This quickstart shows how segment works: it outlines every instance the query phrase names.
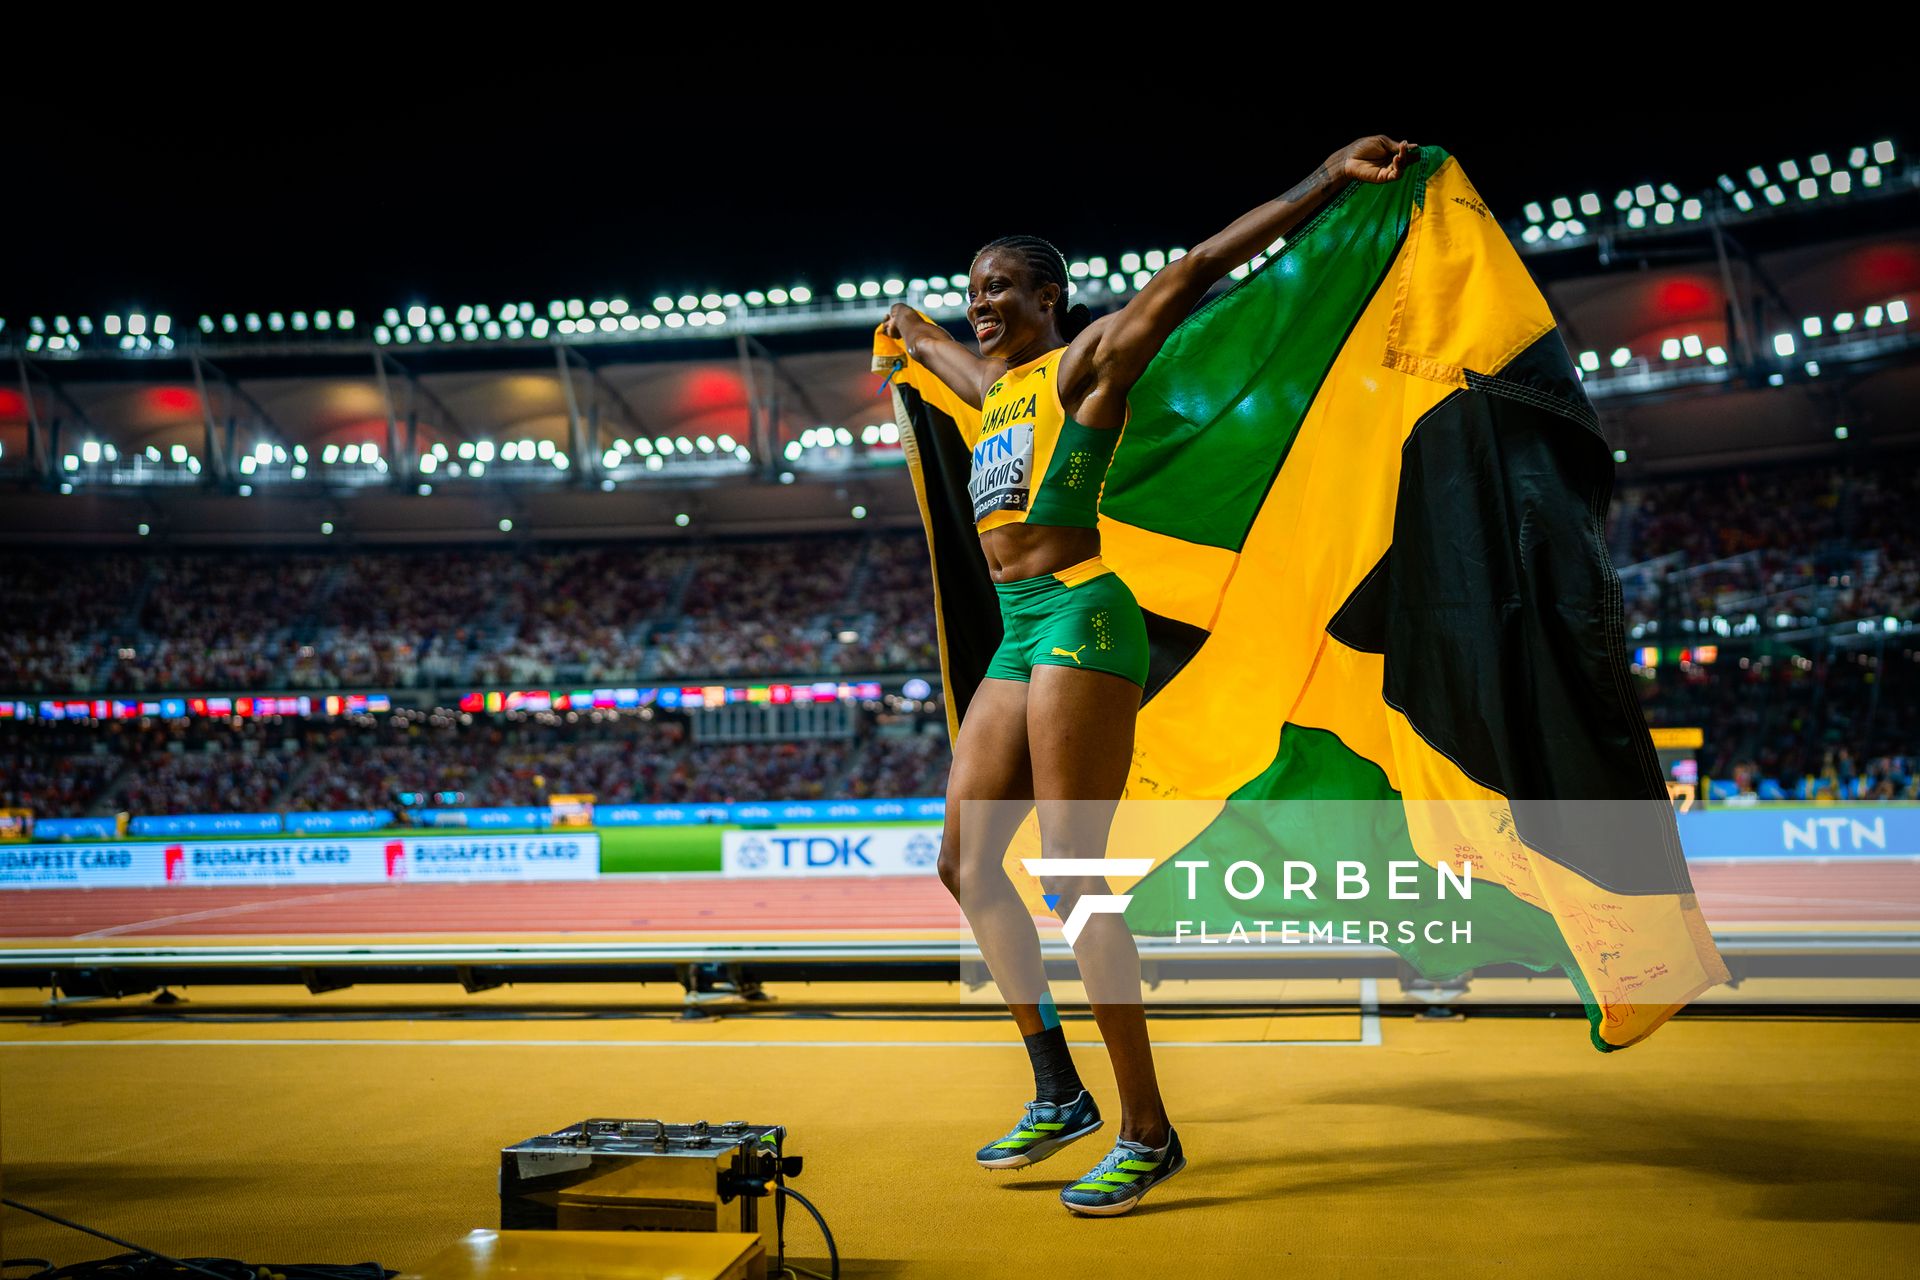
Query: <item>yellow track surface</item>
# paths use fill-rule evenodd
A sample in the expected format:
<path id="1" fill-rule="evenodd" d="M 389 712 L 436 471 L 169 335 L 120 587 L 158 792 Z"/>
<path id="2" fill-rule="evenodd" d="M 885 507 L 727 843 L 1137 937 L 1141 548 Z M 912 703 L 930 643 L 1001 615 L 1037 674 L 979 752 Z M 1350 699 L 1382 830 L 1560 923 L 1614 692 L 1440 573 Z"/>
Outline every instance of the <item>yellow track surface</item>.
<path id="1" fill-rule="evenodd" d="M 1090 1021 L 1068 1018 L 1077 1062 L 1109 1113 L 1109 1129 L 1037 1168 L 993 1175 L 971 1165 L 971 1151 L 1015 1121 L 1032 1081 L 1005 1015 L 944 985 L 791 988 L 774 1006 L 708 1023 L 680 1023 L 663 987 L 643 1006 L 605 989 L 534 988 L 464 997 L 407 989 L 304 994 L 198 988 L 179 1019 L 51 1026 L 22 1021 L 30 996 L 0 1002 L 0 1140 L 6 1193 L 169 1252 L 281 1261 L 372 1259 L 403 1270 L 496 1218 L 494 1179 L 500 1147 L 589 1115 L 786 1123 L 808 1167 L 796 1184 L 828 1214 L 851 1277 L 1201 1275 L 1820 1275 L 1906 1272 L 1920 1253 L 1920 1023 L 1828 1019 L 1680 1018 L 1624 1054 L 1594 1053 L 1580 1019 L 1480 1018 L 1431 1023 L 1362 1017 L 1353 984 L 1284 992 L 1294 1003 L 1272 1010 L 1157 1009 L 1152 1019 L 1161 1079 L 1193 1164 L 1126 1219 L 1070 1219 L 1054 1193 L 1101 1156 L 1118 1123 L 1112 1079 Z M 7 1210 L 4 1252 L 72 1261 L 113 1249 Z M 788 1215 L 796 1254 L 823 1258 L 810 1220 Z M 425 1017 L 453 998 L 465 1017 Z"/>

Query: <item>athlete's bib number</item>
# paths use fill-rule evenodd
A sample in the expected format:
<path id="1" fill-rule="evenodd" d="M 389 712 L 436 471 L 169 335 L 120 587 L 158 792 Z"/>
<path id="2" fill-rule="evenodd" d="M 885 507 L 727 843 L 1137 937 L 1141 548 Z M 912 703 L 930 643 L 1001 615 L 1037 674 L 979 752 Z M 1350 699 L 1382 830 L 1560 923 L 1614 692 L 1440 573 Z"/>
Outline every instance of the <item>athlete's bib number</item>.
<path id="1" fill-rule="evenodd" d="M 1012 425 L 981 440 L 973 451 L 969 491 L 976 523 L 997 510 L 1028 510 L 1034 451 L 1034 428 L 1032 422 Z"/>

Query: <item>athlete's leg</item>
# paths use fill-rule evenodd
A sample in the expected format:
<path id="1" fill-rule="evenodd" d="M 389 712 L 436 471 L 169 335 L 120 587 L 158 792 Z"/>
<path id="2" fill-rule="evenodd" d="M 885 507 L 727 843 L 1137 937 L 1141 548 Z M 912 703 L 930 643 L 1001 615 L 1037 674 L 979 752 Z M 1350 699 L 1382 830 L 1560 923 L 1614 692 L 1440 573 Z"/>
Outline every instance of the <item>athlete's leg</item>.
<path id="1" fill-rule="evenodd" d="M 1114 811 L 1130 771 L 1140 685 L 1115 674 L 1060 665 L 1035 666 L 1025 709 L 1044 857 L 1104 858 Z M 1074 947 L 1097 1022 L 1114 1067 L 1123 1109 L 1120 1137 L 1156 1146 L 1166 1143 L 1170 1127 L 1157 1084 L 1140 992 L 1140 964 L 1134 940 L 1119 914 L 1091 915 Z M 1047 890 L 1061 894 L 1056 910 L 1064 918 L 1080 894 L 1111 891 L 1101 881 L 1074 878 L 1048 882 Z"/>
<path id="2" fill-rule="evenodd" d="M 1031 807 L 1033 792 L 1027 733 L 1028 684 L 1021 680 L 983 679 L 969 705 L 955 745 L 947 792 L 946 811 L 938 868 L 941 879 L 962 907 L 978 946 L 1024 1037 L 1044 1031 L 1047 1020 L 1038 1005 L 1046 988 L 1038 938 L 1031 914 L 1005 873 L 1003 855 L 1015 831 Z"/>

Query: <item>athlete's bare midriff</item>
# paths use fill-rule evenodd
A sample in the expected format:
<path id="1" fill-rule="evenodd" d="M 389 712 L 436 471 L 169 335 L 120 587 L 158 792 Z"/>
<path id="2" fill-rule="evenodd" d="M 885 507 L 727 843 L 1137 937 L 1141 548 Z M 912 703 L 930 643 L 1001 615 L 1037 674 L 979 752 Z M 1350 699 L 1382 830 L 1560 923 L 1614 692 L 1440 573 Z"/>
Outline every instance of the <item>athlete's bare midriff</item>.
<path id="1" fill-rule="evenodd" d="M 994 583 L 1008 583 L 1059 572 L 1100 554 L 1100 539 L 1098 529 L 1017 523 L 999 526 L 980 534 L 980 541 Z"/>

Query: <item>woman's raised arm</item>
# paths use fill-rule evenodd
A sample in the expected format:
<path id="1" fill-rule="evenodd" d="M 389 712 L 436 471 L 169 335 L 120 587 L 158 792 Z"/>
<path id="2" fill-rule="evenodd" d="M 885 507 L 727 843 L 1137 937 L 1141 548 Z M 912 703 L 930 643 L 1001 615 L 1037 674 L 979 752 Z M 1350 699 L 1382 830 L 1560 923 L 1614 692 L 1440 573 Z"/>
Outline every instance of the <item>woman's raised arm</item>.
<path id="1" fill-rule="evenodd" d="M 1404 162 L 1418 156 L 1416 145 L 1376 135 L 1362 138 L 1330 156 L 1320 167 L 1282 196 L 1253 210 L 1159 271 L 1122 310 L 1103 317 L 1083 331 L 1063 358 L 1059 374 L 1061 393 L 1075 419 L 1094 427 L 1110 423 L 1088 419 L 1113 417 L 1111 425 L 1118 426 L 1125 397 L 1172 332 L 1220 278 L 1267 249 L 1350 180 L 1380 183 L 1398 180 Z"/>
<path id="2" fill-rule="evenodd" d="M 902 341 L 912 359 L 923 365 L 973 408 L 982 408 L 985 389 L 992 379 L 1003 375 L 1006 369 L 1005 362 L 986 359 L 969 350 L 942 327 L 926 320 L 909 305 L 897 302 L 890 310 L 886 324 L 888 333 Z"/>

